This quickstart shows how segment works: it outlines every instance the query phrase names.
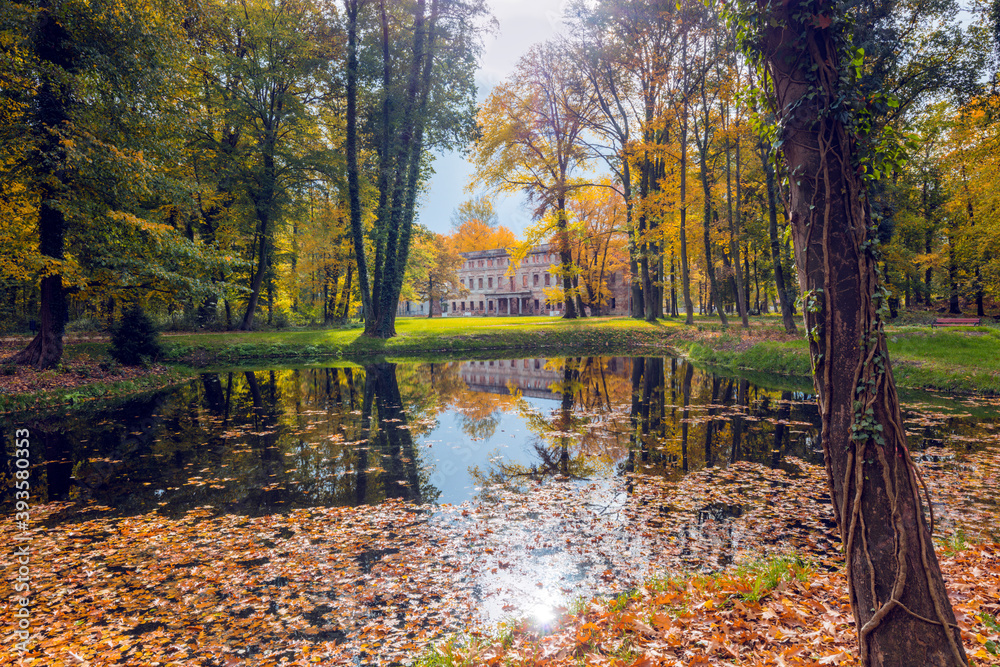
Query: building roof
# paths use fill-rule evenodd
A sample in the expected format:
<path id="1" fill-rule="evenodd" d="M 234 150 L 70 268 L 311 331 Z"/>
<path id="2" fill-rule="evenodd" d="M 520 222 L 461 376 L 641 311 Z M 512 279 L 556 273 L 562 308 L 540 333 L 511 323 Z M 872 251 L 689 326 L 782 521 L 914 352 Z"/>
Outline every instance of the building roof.
<path id="1" fill-rule="evenodd" d="M 506 248 L 493 249 L 480 251 L 464 252 L 458 254 L 465 259 L 482 259 L 500 257 L 506 256 L 510 254 Z M 553 244 L 540 244 L 533 247 L 530 254 L 551 252 L 555 249 Z"/>

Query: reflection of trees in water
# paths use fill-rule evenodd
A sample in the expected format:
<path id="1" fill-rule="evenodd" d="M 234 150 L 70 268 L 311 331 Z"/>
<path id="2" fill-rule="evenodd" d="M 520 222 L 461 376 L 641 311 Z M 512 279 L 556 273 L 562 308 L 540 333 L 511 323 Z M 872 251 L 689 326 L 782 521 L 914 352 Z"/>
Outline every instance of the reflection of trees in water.
<path id="1" fill-rule="evenodd" d="M 549 391 L 559 398 L 559 407 L 547 413 L 520 399 L 514 404 L 534 438 L 536 463 L 512 464 L 497 457 L 486 470 L 475 470 L 479 483 L 486 484 L 552 475 L 588 476 L 600 465 L 617 464 L 620 472 L 640 472 L 678 478 L 690 470 L 748 460 L 778 465 L 789 452 L 803 458 L 815 458 L 806 446 L 812 427 L 801 424 L 814 421 L 814 409 L 804 395 L 794 402 L 790 392 L 779 394 L 750 385 L 747 380 L 718 376 L 695 369 L 690 363 L 673 358 L 606 359 L 589 357 L 548 360 L 547 369 L 560 369 L 562 379 L 549 385 Z M 496 394 L 481 394 L 496 401 Z M 785 424 L 789 421 L 799 422 L 795 427 Z"/>
<path id="2" fill-rule="evenodd" d="M 710 376 L 677 359 L 576 357 L 539 363 L 539 374 L 549 383 L 543 394 L 558 401 L 551 410 L 537 409 L 513 385 L 501 393 L 476 392 L 462 380 L 459 362 L 205 374 L 179 388 L 100 411 L 79 410 L 40 421 L 37 455 L 47 461 L 38 483 L 47 484 L 52 498 L 89 498 L 124 511 L 137 511 L 165 504 L 165 512 L 201 505 L 255 513 L 283 506 L 375 502 L 387 496 L 432 499 L 439 493 L 429 485 L 415 442 L 436 425 L 440 412 L 459 408 L 465 434 L 482 438 L 495 431 L 503 412 L 518 412 L 532 437 L 534 460 L 521 467 L 496 468 L 497 476 L 510 478 L 546 475 L 588 477 L 601 468 L 674 476 L 704 466 L 749 459 L 778 466 L 786 455 L 809 456 L 806 439 L 810 429 L 794 424 L 811 418 L 801 396 L 762 390 L 744 381 Z M 523 359 L 514 364 L 524 372 Z"/>
<path id="3" fill-rule="evenodd" d="M 748 380 L 718 376 L 697 370 L 688 362 L 671 359 L 667 365 L 662 358 L 637 358 L 632 360 L 631 371 L 632 396 L 629 416 L 630 452 L 622 467 L 623 472 L 640 472 L 676 478 L 691 470 L 745 460 L 779 466 L 786 455 L 791 454 L 809 460 L 817 459 L 808 444 L 815 435 L 815 408 L 805 395 L 794 401 L 791 391 L 775 392 L 750 385 Z"/>
<path id="4" fill-rule="evenodd" d="M 433 501 L 440 493 L 428 484 L 413 437 L 429 426 L 410 417 L 411 409 L 425 409 L 400 392 L 394 365 L 377 365 L 365 370 L 346 368 L 203 374 L 184 386 L 99 410 L 83 409 L 43 419 L 33 426 L 33 450 L 45 465 L 35 467 L 32 480 L 35 493 L 50 499 L 91 500 L 124 513 L 149 511 L 182 512 L 195 506 L 212 505 L 222 511 L 257 513 L 293 506 L 353 504 L 397 497 Z M 371 396 L 368 412 L 363 411 L 366 391 Z"/>
<path id="5" fill-rule="evenodd" d="M 377 413 L 377 424 L 370 436 L 367 451 L 369 456 L 374 453 L 379 454 L 382 471 L 376 480 L 383 486 L 381 495 L 420 502 L 433 502 L 441 493 L 427 483 L 426 476 L 420 469 L 418 457 L 397 381 L 395 364 L 383 363 L 365 366 L 366 377 L 363 416 L 367 424 L 372 413 Z M 362 482 L 368 486 L 367 473 L 361 470 L 358 475 L 360 489 Z"/>

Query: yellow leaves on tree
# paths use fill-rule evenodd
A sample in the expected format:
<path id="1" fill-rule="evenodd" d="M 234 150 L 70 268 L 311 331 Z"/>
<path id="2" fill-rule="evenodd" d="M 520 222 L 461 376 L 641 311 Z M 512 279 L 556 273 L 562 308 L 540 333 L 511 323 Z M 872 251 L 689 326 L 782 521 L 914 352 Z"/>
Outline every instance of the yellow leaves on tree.
<path id="1" fill-rule="evenodd" d="M 456 252 L 470 252 L 513 247 L 517 241 L 515 235 L 507 228 L 502 225 L 494 228 L 477 219 L 470 219 L 462 223 L 455 232 L 448 238 L 448 242 Z"/>

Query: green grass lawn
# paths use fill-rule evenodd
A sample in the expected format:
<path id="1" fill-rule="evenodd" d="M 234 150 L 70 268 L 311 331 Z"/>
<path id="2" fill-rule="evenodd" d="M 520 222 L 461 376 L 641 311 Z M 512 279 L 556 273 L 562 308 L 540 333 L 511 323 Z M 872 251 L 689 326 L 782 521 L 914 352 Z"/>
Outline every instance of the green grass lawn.
<path id="1" fill-rule="evenodd" d="M 570 320 L 548 317 L 495 317 L 399 318 L 396 337 L 386 340 L 365 338 L 360 324 L 343 328 L 274 331 L 165 334 L 162 339 L 166 350 L 164 361 L 199 367 L 320 362 L 329 363 L 333 357 L 361 364 L 379 358 L 459 359 L 472 357 L 553 356 L 590 354 L 611 355 L 659 355 L 677 352 L 699 363 L 741 374 L 754 373 L 780 375 L 811 383 L 808 349 L 803 336 L 785 336 L 778 315 L 751 317 L 751 333 L 744 332 L 736 319 L 724 332 L 716 317 L 695 317 L 695 327 L 686 327 L 679 318 L 650 323 L 625 317 L 604 317 Z M 986 326 L 964 329 L 933 329 L 928 325 L 888 326 L 890 356 L 898 386 L 913 389 L 925 388 L 956 392 L 1000 394 L 1000 326 Z M 83 353 L 97 358 L 105 354 L 107 342 L 84 341 L 67 344 L 67 360 Z"/>
<path id="2" fill-rule="evenodd" d="M 934 328 L 922 325 L 891 326 L 887 327 L 889 354 L 897 386 L 913 389 L 931 389 L 951 392 L 1000 394 L 1000 328 L 993 326 L 961 328 Z M 750 345 L 740 345 L 743 334 L 731 326 L 728 332 L 714 339 L 699 341 L 678 341 L 674 344 L 696 361 L 737 371 L 750 370 L 774 374 L 809 377 L 810 369 L 807 344 L 804 338 L 780 341 L 766 340 Z"/>
<path id="3" fill-rule="evenodd" d="M 489 351 L 517 351 L 573 352 L 605 350 L 615 353 L 653 351 L 666 347 L 670 329 L 681 325 L 668 322 L 649 323 L 621 317 L 590 318 L 575 320 L 547 317 L 458 317 L 454 318 L 400 318 L 397 322 L 397 336 L 387 340 L 363 337 L 361 327 L 273 332 L 241 332 L 170 334 L 163 337 L 169 360 L 198 362 L 208 359 L 226 361 L 335 355 L 350 358 L 367 358 L 371 356 L 449 355 Z"/>

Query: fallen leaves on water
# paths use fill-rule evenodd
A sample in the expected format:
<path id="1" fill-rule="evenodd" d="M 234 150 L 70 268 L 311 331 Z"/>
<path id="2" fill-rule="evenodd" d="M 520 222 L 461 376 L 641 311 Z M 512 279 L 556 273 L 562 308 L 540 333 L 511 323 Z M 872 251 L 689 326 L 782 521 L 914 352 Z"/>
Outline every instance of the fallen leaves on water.
<path id="1" fill-rule="evenodd" d="M 354 508 L 308 508 L 257 517 L 223 514 L 208 505 L 173 518 L 155 512 L 123 517 L 90 506 L 83 515 L 58 504 L 34 507 L 30 532 L 33 642 L 24 665 L 211 665 L 410 664 L 441 638 L 482 627 L 484 610 L 524 617 L 504 643 L 481 639 L 453 649 L 471 664 L 697 665 L 855 665 L 854 638 L 822 468 L 792 459 L 788 471 L 745 462 L 697 471 L 676 482 L 636 474 L 622 481 L 530 484 L 526 494 L 491 488 L 476 502 L 433 510 L 396 500 Z M 955 459 L 926 453 L 920 465 L 933 495 L 939 524 L 951 530 L 942 561 L 968 650 L 980 665 L 999 664 L 1000 547 L 967 548 L 957 536 L 996 525 L 997 457 L 978 451 Z M 751 595 L 753 582 L 731 566 L 777 553 L 800 553 L 815 566 L 807 580 L 790 579 L 762 595 Z M 528 602 L 567 606 L 583 590 L 611 599 L 587 604 L 580 613 L 541 623 Z M 0 646 L 0 665 L 15 660 L 13 641 Z M 10 558 L 3 564 L 3 581 L 14 582 L 17 565 Z M 0 521 L 4 534 L 16 533 L 11 516 Z M 555 623 L 549 635 L 534 632 Z"/>

